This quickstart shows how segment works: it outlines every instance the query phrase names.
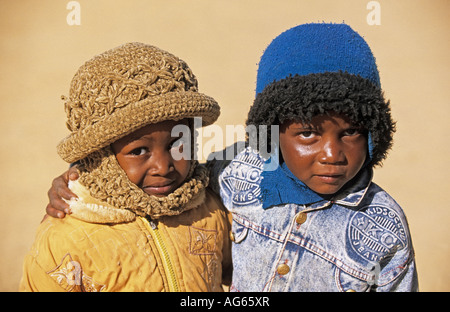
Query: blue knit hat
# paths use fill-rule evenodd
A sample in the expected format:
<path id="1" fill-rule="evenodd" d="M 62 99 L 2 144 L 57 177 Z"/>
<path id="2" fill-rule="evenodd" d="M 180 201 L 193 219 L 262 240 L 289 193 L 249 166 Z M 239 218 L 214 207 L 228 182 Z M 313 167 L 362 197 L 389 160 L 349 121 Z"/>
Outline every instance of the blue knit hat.
<path id="1" fill-rule="evenodd" d="M 391 148 L 395 124 L 391 117 L 389 101 L 385 100 L 381 88 L 380 79 L 375 59 L 366 41 L 348 25 L 342 24 L 319 23 L 317 24 L 305 24 L 294 27 L 277 36 L 266 49 L 260 61 L 257 75 L 256 96 L 248 114 L 246 125 L 262 126 L 279 125 L 290 120 L 298 120 L 309 123 L 314 116 L 330 112 L 334 112 L 348 116 L 355 124 L 367 129 L 369 158 L 372 166 L 380 165 L 387 155 L 387 151 Z M 267 140 L 258 141 L 258 148 L 267 152 L 272 132 L 268 129 Z"/>
<path id="2" fill-rule="evenodd" d="M 313 73 L 336 72 L 341 71 L 360 76 L 369 80 L 377 86 L 380 86 L 380 80 L 375 59 L 368 45 L 363 38 L 346 24 L 315 23 L 296 26 L 284 32 L 274 39 L 265 51 L 260 61 L 257 77 L 256 94 L 260 93 L 269 83 L 297 74 L 301 76 Z"/>

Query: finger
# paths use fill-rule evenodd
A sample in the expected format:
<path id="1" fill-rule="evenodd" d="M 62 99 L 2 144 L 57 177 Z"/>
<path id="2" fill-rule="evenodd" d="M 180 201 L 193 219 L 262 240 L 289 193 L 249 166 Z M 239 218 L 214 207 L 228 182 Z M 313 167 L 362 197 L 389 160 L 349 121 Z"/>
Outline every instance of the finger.
<path id="1" fill-rule="evenodd" d="M 77 198 L 77 195 L 72 192 L 68 187 L 67 183 L 69 183 L 65 180 L 64 176 L 67 176 L 67 171 L 66 173 L 56 178 L 52 181 L 52 187 L 50 188 L 48 192 L 48 196 L 50 200 L 50 203 L 53 204 L 53 200 L 55 200 L 61 198 L 68 200 L 72 199 L 73 198 Z"/>
<path id="2" fill-rule="evenodd" d="M 68 171 L 68 178 L 73 181 L 78 179 L 79 177 L 79 173 L 78 169 L 76 165 L 75 165 L 71 167 L 70 167 Z"/>
<path id="3" fill-rule="evenodd" d="M 61 211 L 61 212 L 70 213 L 70 205 L 62 198 L 64 197 L 59 196 L 58 193 L 51 190 L 48 192 L 49 202 L 48 206 L 54 209 Z"/>
<path id="4" fill-rule="evenodd" d="M 53 208 L 60 211 L 61 212 L 65 212 L 63 213 L 69 214 L 71 213 L 71 209 L 69 204 L 65 201 L 61 199 L 58 199 L 54 201 L 53 205 L 51 205 L 52 207 Z"/>
<path id="5" fill-rule="evenodd" d="M 70 167 L 69 170 L 65 171 L 63 174 L 58 177 L 54 179 L 52 183 L 54 183 L 62 179 L 62 180 L 67 184 L 69 180 L 69 173 Z"/>
<path id="6" fill-rule="evenodd" d="M 57 194 L 57 198 L 60 198 L 68 200 L 74 199 L 79 197 L 74 193 L 65 185 L 62 187 L 57 189 L 56 194 Z"/>
<path id="7" fill-rule="evenodd" d="M 58 210 L 54 208 L 49 204 L 48 204 L 46 208 L 46 210 L 47 214 L 55 218 L 64 218 L 66 214 L 62 211 Z M 45 217 L 44 218 L 42 221 L 44 221 Z"/>

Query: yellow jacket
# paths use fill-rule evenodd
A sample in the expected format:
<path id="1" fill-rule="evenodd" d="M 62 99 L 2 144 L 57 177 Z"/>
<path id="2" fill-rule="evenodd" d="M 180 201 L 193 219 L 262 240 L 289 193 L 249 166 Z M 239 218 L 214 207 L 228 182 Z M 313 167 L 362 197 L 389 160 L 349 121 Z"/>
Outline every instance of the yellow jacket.
<path id="1" fill-rule="evenodd" d="M 63 219 L 47 218 L 40 224 L 35 241 L 24 262 L 24 272 L 20 285 L 20 291 L 222 291 L 222 283 L 228 284 L 231 274 L 231 250 L 229 238 L 230 224 L 230 216 L 214 193 L 207 189 L 201 203 L 195 208 L 188 210 L 177 216 L 163 217 L 156 223 L 123 210 L 107 208 L 87 194 L 87 190 L 78 183 L 73 190 L 80 198 L 76 203 L 71 203 L 72 213 Z M 96 223 L 106 221 L 110 223 Z"/>

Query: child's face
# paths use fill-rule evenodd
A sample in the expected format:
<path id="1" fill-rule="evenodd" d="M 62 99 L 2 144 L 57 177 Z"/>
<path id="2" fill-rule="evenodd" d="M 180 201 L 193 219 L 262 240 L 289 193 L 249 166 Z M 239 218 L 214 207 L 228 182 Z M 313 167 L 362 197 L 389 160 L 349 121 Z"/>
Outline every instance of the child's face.
<path id="1" fill-rule="evenodd" d="M 165 121 L 155 124 L 151 124 L 144 127 L 113 143 L 112 148 L 120 165 L 131 181 L 150 195 L 161 196 L 166 196 L 171 193 L 183 183 L 189 173 L 191 162 L 187 159 L 175 160 L 172 156 L 174 151 L 182 152 L 183 145 L 174 146 L 174 143 L 180 143 L 180 137 L 171 137 L 172 128 L 179 124 L 189 125 L 187 121 Z"/>
<path id="2" fill-rule="evenodd" d="M 293 174 L 315 192 L 324 195 L 331 195 L 337 192 L 360 171 L 365 161 L 367 152 L 367 138 L 364 130 L 354 126 L 345 116 L 335 114 L 331 115 L 319 115 L 313 118 L 310 124 L 303 124 L 299 122 L 287 122 L 280 126 L 280 148 L 284 161 Z"/>

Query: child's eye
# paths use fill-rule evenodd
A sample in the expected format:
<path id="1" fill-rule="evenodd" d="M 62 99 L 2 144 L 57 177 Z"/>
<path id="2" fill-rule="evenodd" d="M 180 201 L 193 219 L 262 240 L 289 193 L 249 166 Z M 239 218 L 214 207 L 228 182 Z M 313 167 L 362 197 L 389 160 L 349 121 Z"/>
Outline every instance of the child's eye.
<path id="1" fill-rule="evenodd" d="M 356 128 L 351 128 L 346 130 L 342 133 L 346 136 L 353 136 L 361 134 L 361 130 Z"/>
<path id="2" fill-rule="evenodd" d="M 148 150 L 146 148 L 142 147 L 138 148 L 136 148 L 131 151 L 130 154 L 133 155 L 137 156 L 144 155 Z"/>
<path id="3" fill-rule="evenodd" d="M 303 131 L 299 133 L 299 136 L 306 139 L 313 138 L 315 134 L 313 131 Z"/>

